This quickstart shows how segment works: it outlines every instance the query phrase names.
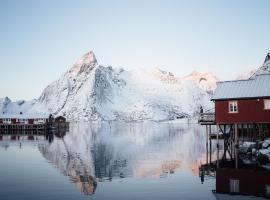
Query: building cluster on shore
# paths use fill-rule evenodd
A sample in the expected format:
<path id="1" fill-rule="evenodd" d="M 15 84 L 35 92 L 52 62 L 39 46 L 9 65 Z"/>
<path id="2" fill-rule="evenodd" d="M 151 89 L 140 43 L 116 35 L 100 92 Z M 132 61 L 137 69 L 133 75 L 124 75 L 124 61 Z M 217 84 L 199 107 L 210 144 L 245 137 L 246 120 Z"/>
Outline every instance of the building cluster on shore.
<path id="1" fill-rule="evenodd" d="M 4 134 L 5 133 L 12 134 L 20 132 L 20 133 L 27 134 L 37 134 L 45 132 L 50 131 L 64 132 L 69 130 L 69 124 L 66 120 L 66 118 L 62 116 L 58 116 L 54 118 L 53 115 L 37 114 L 29 115 L 21 112 L 17 115 L 13 114 L 1 114 L 0 117 L 0 133 Z"/>

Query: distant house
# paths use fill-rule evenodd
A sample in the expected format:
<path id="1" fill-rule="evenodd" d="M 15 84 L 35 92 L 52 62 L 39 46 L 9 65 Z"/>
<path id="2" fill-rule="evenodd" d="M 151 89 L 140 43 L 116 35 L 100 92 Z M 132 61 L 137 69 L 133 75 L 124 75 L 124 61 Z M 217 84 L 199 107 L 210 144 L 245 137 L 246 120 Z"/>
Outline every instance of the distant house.
<path id="1" fill-rule="evenodd" d="M 66 118 L 62 116 L 59 116 L 55 118 L 55 122 L 59 122 L 57 123 L 62 122 L 66 122 Z"/>
<path id="2" fill-rule="evenodd" d="M 47 121 L 47 115 L 41 114 L 21 114 L 15 115 L 17 114 L 1 114 L 0 117 L 0 124 L 26 124 L 24 125 L 31 124 L 45 124 Z"/>
<path id="3" fill-rule="evenodd" d="M 217 87 L 212 98 L 215 103 L 215 123 L 220 125 L 221 124 L 245 124 L 262 123 L 260 124 L 270 123 L 270 74 L 266 74 L 262 75 L 258 75 L 251 79 L 245 80 L 228 81 L 222 82 L 218 82 Z"/>

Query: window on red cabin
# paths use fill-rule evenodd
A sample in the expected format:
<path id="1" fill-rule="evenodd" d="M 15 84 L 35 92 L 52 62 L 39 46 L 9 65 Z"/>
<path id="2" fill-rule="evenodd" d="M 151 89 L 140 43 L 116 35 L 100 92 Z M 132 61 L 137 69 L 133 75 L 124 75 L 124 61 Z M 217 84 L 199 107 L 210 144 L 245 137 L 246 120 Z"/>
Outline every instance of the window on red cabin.
<path id="1" fill-rule="evenodd" d="M 229 113 L 237 113 L 238 111 L 238 106 L 237 101 L 229 101 Z"/>
<path id="2" fill-rule="evenodd" d="M 239 180 L 234 179 L 230 179 L 230 192 L 233 193 L 239 193 Z"/>
<path id="3" fill-rule="evenodd" d="M 266 196 L 269 197 L 270 195 L 270 185 L 266 185 Z"/>
<path id="4" fill-rule="evenodd" d="M 266 110 L 270 109 L 270 99 L 265 99 L 264 102 L 264 109 L 268 109 Z"/>

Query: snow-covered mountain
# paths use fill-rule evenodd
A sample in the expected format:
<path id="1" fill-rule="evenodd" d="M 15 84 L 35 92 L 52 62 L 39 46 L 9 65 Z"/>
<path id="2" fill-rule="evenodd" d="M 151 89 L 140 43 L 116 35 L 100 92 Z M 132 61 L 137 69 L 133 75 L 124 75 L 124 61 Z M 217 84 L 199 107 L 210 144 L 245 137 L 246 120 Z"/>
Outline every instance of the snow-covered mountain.
<path id="1" fill-rule="evenodd" d="M 187 76 L 184 77 L 185 80 L 187 80 L 191 81 L 197 85 L 203 90 L 209 93 L 210 95 L 215 90 L 217 81 L 219 80 L 215 75 L 209 72 L 205 73 L 201 73 L 194 71 L 192 73 Z"/>
<path id="2" fill-rule="evenodd" d="M 52 83 L 45 88 L 38 100 L 12 102 L 8 97 L 0 99 L 0 115 L 7 114 L 18 114 L 21 112 L 25 114 L 47 114 L 52 113 L 56 115 L 63 115 L 72 120 L 113 120 L 136 121 L 148 120 L 161 121 L 170 120 L 179 118 L 196 116 L 201 105 L 205 109 L 209 109 L 213 107 L 210 97 L 216 87 L 216 83 L 219 79 L 211 73 L 200 73 L 195 71 L 184 77 L 177 77 L 173 74 L 169 72 L 163 71 L 157 68 L 153 69 L 141 69 L 130 71 L 125 70 L 121 68 L 104 67 L 98 63 L 94 53 L 91 51 L 84 55 L 66 72 L 57 80 Z M 239 76 L 238 79 L 247 79 L 259 74 L 270 73 L 270 53 L 268 53 L 262 66 Z"/>
<path id="3" fill-rule="evenodd" d="M 259 68 L 254 68 L 256 69 L 249 70 L 242 73 L 236 77 L 236 80 L 243 80 L 251 78 L 256 72 L 258 69 Z"/>
<path id="4" fill-rule="evenodd" d="M 214 107 L 210 101 L 210 96 L 215 88 L 218 80 L 213 74 L 193 72 L 189 75 L 181 78 L 175 76 L 171 73 L 157 69 L 141 69 L 130 71 L 119 68 L 106 67 L 99 65 L 93 52 L 91 51 L 84 55 L 66 72 L 57 80 L 46 87 L 38 99 L 27 102 L 22 101 L 16 102 L 11 102 L 9 98 L 0 99 L 0 109 L 1 113 L 17 113 L 21 112 L 28 113 L 34 113 L 38 112 L 45 113 L 52 113 L 56 115 L 63 115 L 74 120 L 119 120 L 130 121 L 147 120 L 162 121 L 185 117 L 192 117 L 199 111 L 199 107 L 202 106 L 206 109 Z"/>
<path id="5" fill-rule="evenodd" d="M 256 71 L 252 76 L 253 77 L 257 75 L 264 74 L 270 74 L 270 51 L 266 56 L 265 60 L 262 66 L 257 70 Z"/>
<path id="6" fill-rule="evenodd" d="M 154 120 L 158 121 L 167 120 L 189 116 L 193 116 L 199 109 L 201 105 L 207 108 L 211 108 L 209 95 L 214 90 L 217 78 L 209 73 L 193 73 L 183 78 L 178 78 L 171 73 L 163 71 L 159 69 L 145 70 L 141 69 L 133 71 L 127 71 L 121 68 L 106 67 L 99 65 L 93 52 L 88 52 L 81 58 L 65 73 L 61 77 L 46 88 L 40 96 L 39 101 L 52 113 L 59 115 L 63 115 L 76 120 L 82 119 L 93 120 L 123 120 L 127 121 L 146 120 Z"/>
<path id="7" fill-rule="evenodd" d="M 270 72 L 270 51 L 266 56 L 266 57 L 261 67 L 250 70 L 241 74 L 236 78 L 242 80 L 246 79 L 253 78 L 257 75 L 264 74 L 269 74 Z"/>

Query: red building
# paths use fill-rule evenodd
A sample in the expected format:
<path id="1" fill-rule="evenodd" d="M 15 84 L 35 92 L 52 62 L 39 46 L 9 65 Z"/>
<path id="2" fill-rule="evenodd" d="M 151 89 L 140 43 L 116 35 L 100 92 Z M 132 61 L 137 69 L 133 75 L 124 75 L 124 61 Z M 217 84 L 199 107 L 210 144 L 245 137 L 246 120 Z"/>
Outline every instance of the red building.
<path id="1" fill-rule="evenodd" d="M 224 147 L 222 159 L 226 159 L 228 154 L 231 160 L 235 159 L 239 142 L 250 141 L 261 141 L 270 137 L 270 74 L 261 74 L 259 75 L 255 75 L 251 78 L 246 80 L 240 80 L 220 82 L 217 83 L 217 87 L 212 97 L 212 101 L 214 101 L 215 107 L 215 112 L 209 113 L 201 113 L 199 121 L 202 125 L 206 125 L 206 135 L 214 136 L 217 140 L 220 138 L 224 139 L 223 145 Z M 215 134 L 211 134 L 211 128 L 212 124 L 217 127 Z M 219 156 L 217 153 L 217 157 L 219 160 Z"/>
<path id="2" fill-rule="evenodd" d="M 256 75 L 253 79 L 232 81 L 220 82 L 217 84 L 217 88 L 212 98 L 215 103 L 215 120 L 216 124 L 248 124 L 259 123 L 261 124 L 270 123 L 270 74 L 263 75 Z"/>
<path id="3" fill-rule="evenodd" d="M 206 125 L 206 133 L 207 137 L 206 146 L 206 162 L 208 165 L 208 151 L 211 165 L 211 143 L 212 139 L 216 140 L 216 158 L 215 165 L 217 169 L 216 174 L 216 193 L 253 195 L 257 196 L 270 197 L 270 172 L 261 166 L 258 156 L 260 152 L 258 149 L 262 148 L 261 144 L 266 138 L 270 138 L 270 74 L 260 74 L 246 80 L 226 81 L 217 83 L 217 87 L 213 95 L 212 99 L 215 105 L 215 112 L 209 113 L 201 113 L 199 121 L 202 125 Z M 255 146 L 245 152 L 241 152 L 240 148 L 245 142 L 254 142 Z M 216 127 L 215 131 L 211 132 L 211 126 Z M 208 139 L 210 144 L 210 150 L 208 150 Z"/>
<path id="4" fill-rule="evenodd" d="M 48 117 L 46 115 L 36 114 L 34 115 L 36 116 L 31 115 L 17 114 L 19 115 L 9 114 L 4 114 L 0 115 L 0 124 L 6 125 L 25 124 L 25 125 L 30 124 L 45 124 L 47 120 Z"/>

